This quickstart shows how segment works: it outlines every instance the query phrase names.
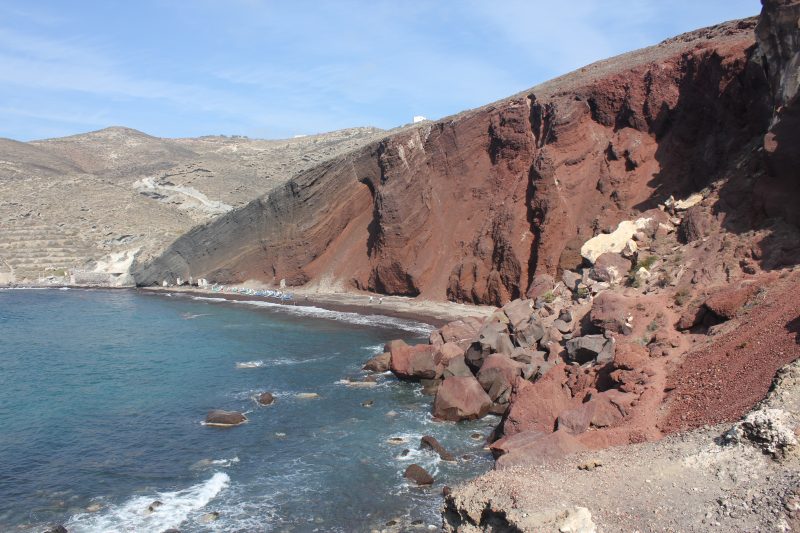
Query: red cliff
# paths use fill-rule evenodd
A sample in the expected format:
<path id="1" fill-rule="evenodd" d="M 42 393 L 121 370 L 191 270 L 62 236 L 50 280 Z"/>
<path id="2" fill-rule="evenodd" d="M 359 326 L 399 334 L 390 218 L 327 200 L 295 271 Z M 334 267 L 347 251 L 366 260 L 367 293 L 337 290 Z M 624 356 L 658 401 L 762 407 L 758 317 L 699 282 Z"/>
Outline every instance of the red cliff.
<path id="1" fill-rule="evenodd" d="M 736 181 L 736 195 L 753 191 L 752 177 L 763 170 L 753 154 L 761 146 L 774 109 L 768 74 L 760 62 L 754 34 L 756 20 L 748 18 L 681 35 L 652 47 L 596 63 L 505 100 L 432 123 L 420 124 L 311 170 L 265 196 L 181 237 L 159 259 L 137 268 L 137 283 L 146 285 L 189 275 L 226 283 L 253 280 L 294 285 L 310 283 L 394 294 L 499 305 L 529 292 L 534 275 L 578 267 L 580 245 L 594 235 L 674 195 L 683 197 L 720 179 Z M 762 205 L 746 205 L 747 224 L 764 215 Z M 775 200 L 762 193 L 760 203 L 775 207 Z M 737 212 L 734 194 L 726 205 Z"/>

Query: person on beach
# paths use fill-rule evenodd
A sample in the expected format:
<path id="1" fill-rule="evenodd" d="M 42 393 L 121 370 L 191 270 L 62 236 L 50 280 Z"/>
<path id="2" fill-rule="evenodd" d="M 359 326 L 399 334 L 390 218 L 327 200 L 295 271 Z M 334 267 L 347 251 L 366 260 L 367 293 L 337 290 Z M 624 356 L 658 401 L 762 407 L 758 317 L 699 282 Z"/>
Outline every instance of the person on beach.
<path id="1" fill-rule="evenodd" d="M 373 298 L 371 295 L 369 298 L 369 303 L 373 303 Z"/>
<path id="2" fill-rule="evenodd" d="M 383 297 L 380 297 L 379 300 L 379 304 L 382 304 L 383 302 Z"/>

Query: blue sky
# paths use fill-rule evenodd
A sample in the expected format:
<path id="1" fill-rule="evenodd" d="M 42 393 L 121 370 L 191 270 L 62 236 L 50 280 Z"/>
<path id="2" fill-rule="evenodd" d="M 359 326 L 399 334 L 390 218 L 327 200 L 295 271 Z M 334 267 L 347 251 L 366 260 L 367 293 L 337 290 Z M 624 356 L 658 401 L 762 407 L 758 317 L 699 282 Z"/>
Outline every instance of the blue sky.
<path id="1" fill-rule="evenodd" d="M 37 1 L 0 0 L 0 136 L 23 140 L 61 136 L 122 124 L 157 136 L 178 137 L 212 134 L 238 134 L 261 138 L 276 138 L 368 125 L 389 128 L 409 122 L 414 114 L 438 118 L 497 100 L 594 61 L 658 42 L 677 33 L 760 12 L 759 0 L 598 0 L 522 1 L 514 0 L 346 1 L 328 2 L 235 0 Z"/>

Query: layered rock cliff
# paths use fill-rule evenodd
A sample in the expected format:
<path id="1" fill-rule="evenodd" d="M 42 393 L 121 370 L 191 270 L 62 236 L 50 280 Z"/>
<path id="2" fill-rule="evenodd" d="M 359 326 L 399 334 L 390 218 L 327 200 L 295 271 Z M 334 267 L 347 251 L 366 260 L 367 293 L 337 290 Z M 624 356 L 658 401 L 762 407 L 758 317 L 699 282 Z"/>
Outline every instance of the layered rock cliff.
<path id="1" fill-rule="evenodd" d="M 139 285 L 160 284 L 163 279 L 202 277 L 221 282 L 263 281 L 362 289 L 384 293 L 498 305 L 529 292 L 534 274 L 555 273 L 581 264 L 580 245 L 593 236 L 673 195 L 683 197 L 722 178 L 737 181 L 723 208 L 746 227 L 788 211 L 786 200 L 766 192 L 753 198 L 762 159 L 753 157 L 771 123 L 773 104 L 768 66 L 786 56 L 784 51 L 759 55 L 754 36 L 756 19 L 746 19 L 688 33 L 651 47 L 596 63 L 500 102 L 395 134 L 303 174 L 265 196 L 179 238 L 159 259 L 137 268 L 136 278 Z"/>

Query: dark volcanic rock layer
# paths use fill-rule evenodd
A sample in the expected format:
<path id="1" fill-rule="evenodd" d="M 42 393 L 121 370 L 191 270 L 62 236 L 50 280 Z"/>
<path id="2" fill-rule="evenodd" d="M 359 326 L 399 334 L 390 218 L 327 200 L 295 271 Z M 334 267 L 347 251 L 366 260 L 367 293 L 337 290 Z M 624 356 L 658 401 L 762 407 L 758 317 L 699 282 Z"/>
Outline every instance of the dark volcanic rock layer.
<path id="1" fill-rule="evenodd" d="M 181 237 L 159 258 L 136 269 L 138 285 L 160 284 L 162 280 L 193 276 L 226 283 L 250 280 L 297 285 L 309 283 L 428 298 L 498 305 L 528 293 L 534 275 L 578 267 L 580 245 L 595 234 L 671 195 L 684 196 L 720 178 L 741 179 L 743 161 L 751 161 L 769 126 L 773 108 L 768 77 L 755 45 L 753 18 L 688 33 L 648 48 L 597 63 L 500 102 L 395 134 L 303 174 L 265 196 Z M 748 213 L 788 210 L 783 202 L 765 193 L 760 196 L 763 205 L 747 205 Z M 749 181 L 734 188 L 738 196 L 756 187 Z M 747 167 L 751 175 L 761 170 Z"/>

